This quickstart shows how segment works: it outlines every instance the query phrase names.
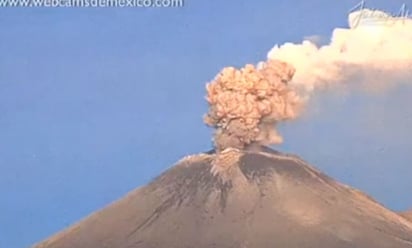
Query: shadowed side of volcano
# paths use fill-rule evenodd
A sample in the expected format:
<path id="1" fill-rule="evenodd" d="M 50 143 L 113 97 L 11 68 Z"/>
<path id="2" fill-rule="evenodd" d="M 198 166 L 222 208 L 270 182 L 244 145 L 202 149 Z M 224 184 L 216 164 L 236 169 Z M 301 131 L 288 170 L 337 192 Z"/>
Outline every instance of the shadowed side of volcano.
<path id="1" fill-rule="evenodd" d="M 222 248 L 237 247 L 264 248 L 268 247 L 309 248 L 347 248 L 352 247 L 391 248 L 412 248 L 412 224 L 396 214 L 386 209 L 361 192 L 339 183 L 320 172 L 295 156 L 285 155 L 267 148 L 253 147 L 243 151 L 233 149 L 217 154 L 213 152 L 186 157 L 146 186 L 133 191 L 125 197 L 64 231 L 35 246 L 39 248 L 107 247 L 128 248 L 176 248 L 191 247 L 202 248 L 211 247 Z"/>

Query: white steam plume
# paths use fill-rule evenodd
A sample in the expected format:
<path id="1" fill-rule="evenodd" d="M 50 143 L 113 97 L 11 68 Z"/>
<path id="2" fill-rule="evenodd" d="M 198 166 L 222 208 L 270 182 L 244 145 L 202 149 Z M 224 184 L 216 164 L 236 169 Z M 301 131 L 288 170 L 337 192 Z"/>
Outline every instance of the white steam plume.
<path id="1" fill-rule="evenodd" d="M 291 83 L 309 93 L 319 87 L 338 83 L 347 82 L 354 77 L 366 87 L 373 90 L 402 79 L 412 80 L 412 20 L 404 17 L 394 17 L 381 11 L 364 9 L 359 11 L 351 13 L 348 18 L 349 28 L 336 28 L 333 32 L 330 44 L 318 47 L 310 41 L 306 40 L 299 44 L 287 43 L 280 46 L 276 46 L 268 53 L 268 58 L 281 60 L 293 65 L 296 71 Z"/>

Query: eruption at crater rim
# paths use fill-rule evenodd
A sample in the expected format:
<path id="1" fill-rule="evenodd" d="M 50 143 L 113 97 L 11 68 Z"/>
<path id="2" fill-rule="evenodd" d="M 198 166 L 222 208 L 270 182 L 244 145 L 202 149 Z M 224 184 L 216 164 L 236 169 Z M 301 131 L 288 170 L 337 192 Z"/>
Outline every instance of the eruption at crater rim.
<path id="1" fill-rule="evenodd" d="M 204 118 L 204 122 L 208 125 L 216 129 L 214 136 L 214 146 L 217 151 L 221 151 L 227 148 L 233 148 L 242 149 L 249 145 L 256 143 L 264 145 L 282 143 L 282 138 L 274 128 L 278 122 L 296 118 L 303 101 L 288 83 L 293 77 L 295 70 L 292 66 L 284 62 L 277 60 L 269 60 L 256 66 L 249 64 L 239 70 L 233 67 L 226 67 L 217 75 L 215 79 L 206 86 L 207 94 L 206 99 L 209 105 L 209 110 Z"/>

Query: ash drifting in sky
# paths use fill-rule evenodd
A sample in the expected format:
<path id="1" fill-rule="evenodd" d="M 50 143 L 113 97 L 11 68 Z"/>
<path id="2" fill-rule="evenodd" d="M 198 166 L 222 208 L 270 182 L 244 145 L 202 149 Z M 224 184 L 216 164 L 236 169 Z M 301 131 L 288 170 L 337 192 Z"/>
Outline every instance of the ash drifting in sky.
<path id="1" fill-rule="evenodd" d="M 230 67 L 224 68 L 207 86 L 207 101 L 210 109 L 204 118 L 206 124 L 216 129 L 213 140 L 216 150 L 222 150 L 229 147 L 241 149 L 253 143 L 268 145 L 281 143 L 283 139 L 276 129 L 276 123 L 297 118 L 301 113 L 306 101 L 311 97 L 316 90 L 321 90 L 326 86 L 341 85 L 361 87 L 370 91 L 379 91 L 400 83 L 412 82 L 412 20 L 394 17 L 374 20 L 376 22 L 359 22 L 357 18 L 361 18 L 364 12 L 354 12 L 348 16 L 349 28 L 335 28 L 329 44 L 319 47 L 313 41 L 305 40 L 300 44 L 286 43 L 280 46 L 276 45 L 268 54 L 268 61 L 260 63 L 256 66 L 250 64 L 241 69 Z M 367 13 L 371 14 L 371 10 L 364 9 Z"/>

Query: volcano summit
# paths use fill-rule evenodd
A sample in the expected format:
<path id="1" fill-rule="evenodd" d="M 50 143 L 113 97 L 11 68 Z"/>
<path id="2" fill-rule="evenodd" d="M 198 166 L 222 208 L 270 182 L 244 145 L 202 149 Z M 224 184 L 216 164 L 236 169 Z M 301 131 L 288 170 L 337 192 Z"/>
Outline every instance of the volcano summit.
<path id="1" fill-rule="evenodd" d="M 77 224 L 33 247 L 40 248 L 98 248 L 105 247 L 128 248 L 180 248 L 187 247 L 206 248 L 216 247 L 221 248 L 238 247 L 263 248 L 276 247 L 299 248 L 347 248 L 351 247 L 380 248 L 412 248 L 412 223 L 385 208 L 366 195 L 357 190 L 337 182 L 306 163 L 298 157 L 280 153 L 265 147 L 251 147 L 241 150 L 230 148 L 219 153 L 211 152 L 186 157 L 180 161 L 146 186 L 137 189 L 120 200 L 90 216 Z"/>

